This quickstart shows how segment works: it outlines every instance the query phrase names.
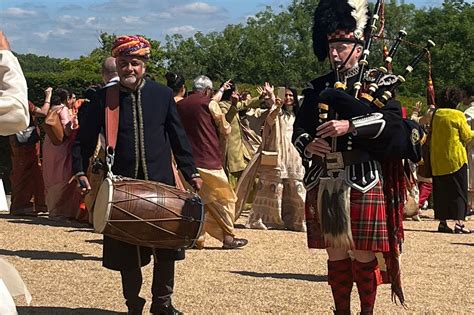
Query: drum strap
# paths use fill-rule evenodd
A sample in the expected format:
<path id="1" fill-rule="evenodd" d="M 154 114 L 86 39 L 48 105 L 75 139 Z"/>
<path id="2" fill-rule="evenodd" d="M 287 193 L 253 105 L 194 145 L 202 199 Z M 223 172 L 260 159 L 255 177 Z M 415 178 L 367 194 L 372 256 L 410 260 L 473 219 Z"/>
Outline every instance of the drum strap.
<path id="1" fill-rule="evenodd" d="M 107 89 L 106 94 L 105 124 L 106 126 L 106 147 L 114 150 L 116 145 L 117 140 L 119 117 L 119 90 L 120 84 L 116 84 Z"/>

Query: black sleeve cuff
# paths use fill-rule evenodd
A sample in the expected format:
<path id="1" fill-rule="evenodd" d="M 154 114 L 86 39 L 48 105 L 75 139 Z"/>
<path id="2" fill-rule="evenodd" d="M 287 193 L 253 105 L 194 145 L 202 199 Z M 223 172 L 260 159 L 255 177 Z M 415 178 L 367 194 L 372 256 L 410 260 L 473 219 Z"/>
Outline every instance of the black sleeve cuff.
<path id="1" fill-rule="evenodd" d="M 305 150 L 306 146 L 314 139 L 307 133 L 303 133 L 296 138 L 293 143 L 296 149 L 300 154 L 303 157 L 309 157 L 305 155 Z"/>

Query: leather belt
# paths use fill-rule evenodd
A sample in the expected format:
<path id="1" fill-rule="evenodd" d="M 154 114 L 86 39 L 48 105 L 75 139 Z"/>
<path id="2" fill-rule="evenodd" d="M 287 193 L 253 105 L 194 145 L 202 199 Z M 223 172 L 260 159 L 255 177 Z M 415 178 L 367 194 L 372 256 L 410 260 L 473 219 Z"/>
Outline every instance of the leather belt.
<path id="1" fill-rule="evenodd" d="M 347 151 L 333 152 L 326 154 L 325 158 L 318 157 L 322 165 L 325 165 L 327 170 L 332 170 L 343 169 L 347 166 L 355 164 L 359 164 L 365 162 L 372 161 L 373 159 L 368 152 L 360 150 L 350 150 L 352 151 Z"/>

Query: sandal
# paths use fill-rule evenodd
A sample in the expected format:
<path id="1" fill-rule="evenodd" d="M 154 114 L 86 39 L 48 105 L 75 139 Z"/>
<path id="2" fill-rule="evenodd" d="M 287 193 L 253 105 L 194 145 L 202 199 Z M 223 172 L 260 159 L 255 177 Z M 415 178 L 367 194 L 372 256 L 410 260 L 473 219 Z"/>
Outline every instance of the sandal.
<path id="1" fill-rule="evenodd" d="M 464 224 L 462 225 L 456 223 L 454 231 L 454 233 L 459 234 L 471 234 L 472 232 L 471 230 L 466 227 L 465 226 Z"/>
<path id="2" fill-rule="evenodd" d="M 240 238 L 236 238 L 234 237 L 231 243 L 223 243 L 222 249 L 234 249 L 242 247 L 246 245 L 247 245 L 248 241 L 247 239 Z"/>
<path id="3" fill-rule="evenodd" d="M 448 223 L 440 222 L 438 228 L 438 232 L 452 234 L 454 232 L 453 229 L 450 228 L 447 224 Z"/>

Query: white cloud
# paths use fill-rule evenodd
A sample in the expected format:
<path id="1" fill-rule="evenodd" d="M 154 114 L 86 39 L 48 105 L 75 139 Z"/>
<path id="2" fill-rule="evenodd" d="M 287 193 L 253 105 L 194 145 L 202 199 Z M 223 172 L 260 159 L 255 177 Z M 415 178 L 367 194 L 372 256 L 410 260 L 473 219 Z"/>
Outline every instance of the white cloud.
<path id="1" fill-rule="evenodd" d="M 98 23 L 98 19 L 95 17 L 88 17 L 86 20 L 86 25 L 91 26 L 96 26 Z"/>
<path id="2" fill-rule="evenodd" d="M 6 15 L 8 15 L 14 17 L 29 17 L 37 15 L 37 12 L 32 10 L 23 9 L 18 7 L 10 7 L 4 11 Z"/>
<path id="3" fill-rule="evenodd" d="M 171 13 L 167 12 L 161 12 L 159 13 L 149 13 L 144 16 L 142 20 L 145 23 L 155 26 L 158 24 L 164 23 L 166 20 L 166 24 L 173 17 Z"/>
<path id="4" fill-rule="evenodd" d="M 105 11 L 110 12 L 114 12 L 133 11 L 138 11 L 142 8 L 146 8 L 153 4 L 157 0 L 136 0 L 132 1 L 128 0 L 109 0 L 109 1 L 101 3 L 99 1 L 89 6 L 89 9 L 93 11 L 101 12 Z"/>
<path id="5" fill-rule="evenodd" d="M 192 2 L 194 3 L 186 4 L 187 5 L 173 7 L 171 10 L 176 13 L 195 14 L 210 14 L 218 12 L 219 8 L 208 4 L 203 2 Z"/>
<path id="6" fill-rule="evenodd" d="M 72 17 L 71 15 L 62 15 L 57 18 L 58 21 L 62 23 L 71 23 L 69 22 L 76 20 L 76 21 L 80 18 L 76 17 Z"/>
<path id="7" fill-rule="evenodd" d="M 141 17 L 137 16 L 121 16 L 121 20 L 126 24 L 131 25 L 138 25 L 143 24 L 143 21 Z"/>
<path id="8" fill-rule="evenodd" d="M 167 19 L 169 18 L 173 18 L 172 17 L 171 13 L 167 12 L 163 12 L 157 15 L 159 16 L 157 17 Z"/>
<path id="9" fill-rule="evenodd" d="M 197 29 L 192 26 L 188 25 L 183 25 L 185 26 L 179 26 L 170 28 L 166 30 L 166 33 L 169 34 L 177 34 L 188 35 L 192 33 L 197 31 Z"/>
<path id="10" fill-rule="evenodd" d="M 59 8 L 59 11 L 77 11 L 85 9 L 81 6 L 76 4 L 67 4 L 69 5 L 65 5 Z"/>
<path id="11" fill-rule="evenodd" d="M 52 37 L 63 37 L 72 32 L 69 30 L 64 29 L 60 28 L 57 28 L 57 29 L 44 32 L 36 32 L 32 34 L 39 36 L 38 37 L 44 41 L 45 41 L 51 38 Z"/>

